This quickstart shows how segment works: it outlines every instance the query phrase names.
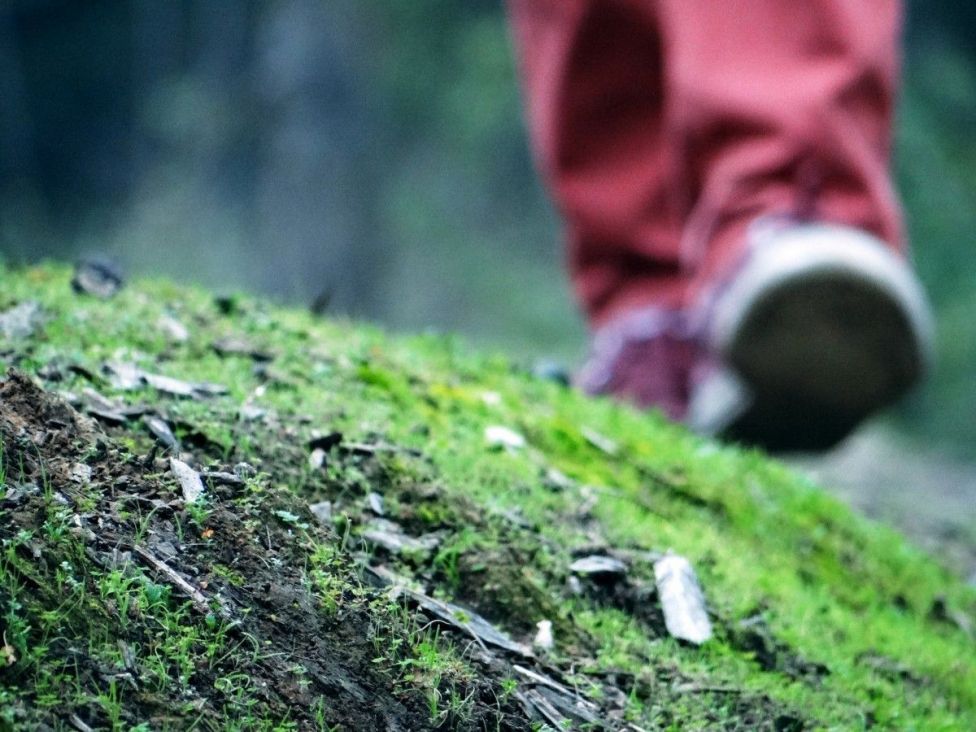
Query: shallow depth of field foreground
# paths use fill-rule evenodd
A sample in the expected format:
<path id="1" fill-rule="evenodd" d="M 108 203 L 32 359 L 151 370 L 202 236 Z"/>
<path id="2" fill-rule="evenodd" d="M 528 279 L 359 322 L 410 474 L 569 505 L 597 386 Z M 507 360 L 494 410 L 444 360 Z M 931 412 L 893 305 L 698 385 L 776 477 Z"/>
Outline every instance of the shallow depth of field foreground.
<path id="1" fill-rule="evenodd" d="M 699 439 L 655 417 L 587 398 L 502 357 L 485 356 L 444 337 L 392 338 L 368 326 L 326 320 L 245 297 L 223 298 L 158 282 L 72 284 L 69 269 L 0 270 L 0 629 L 0 729 L 520 730 L 541 729 L 976 729 L 976 593 L 888 528 L 867 522 L 776 461 Z M 691 561 L 703 591 L 714 636 L 699 646 L 670 636 L 653 568 L 669 550 Z"/>

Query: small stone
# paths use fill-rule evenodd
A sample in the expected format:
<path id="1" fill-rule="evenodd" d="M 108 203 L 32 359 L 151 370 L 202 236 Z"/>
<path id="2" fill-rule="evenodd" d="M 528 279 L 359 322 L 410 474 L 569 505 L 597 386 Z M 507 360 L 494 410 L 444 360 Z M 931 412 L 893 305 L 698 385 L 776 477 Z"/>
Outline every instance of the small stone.
<path id="1" fill-rule="evenodd" d="M 199 473 L 184 462 L 175 458 L 170 458 L 170 471 L 175 475 L 182 488 L 183 496 L 186 503 L 194 503 L 204 494 L 204 486 Z"/>
<path id="2" fill-rule="evenodd" d="M 205 398 L 221 396 L 228 394 L 229 390 L 226 386 L 210 382 L 196 382 L 192 384 L 195 396 L 199 398 Z"/>
<path id="3" fill-rule="evenodd" d="M 322 523 L 326 525 L 330 525 L 332 520 L 332 503 L 329 501 L 324 501 L 308 505 L 309 509 L 314 516 Z"/>
<path id="4" fill-rule="evenodd" d="M 344 438 L 341 432 L 332 432 L 322 435 L 314 435 L 308 442 L 308 447 L 313 450 L 316 449 L 321 449 L 327 452 L 332 448 L 340 444 Z"/>
<path id="5" fill-rule="evenodd" d="M 310 454 L 308 459 L 309 467 L 314 470 L 320 469 L 325 465 L 327 454 L 325 450 L 321 448 L 314 448 Z"/>
<path id="6" fill-rule="evenodd" d="M 60 365 L 55 362 L 48 362 L 40 367 L 37 371 L 37 376 L 44 380 L 54 382 L 60 382 L 65 378 L 65 374 Z"/>
<path id="7" fill-rule="evenodd" d="M 140 388 L 147 384 L 161 392 L 175 396 L 199 399 L 227 394 L 227 388 L 221 385 L 207 382 L 190 382 L 163 375 L 148 373 L 131 363 L 119 362 L 107 362 L 104 367 L 114 388 L 121 390 L 131 390 Z"/>
<path id="8" fill-rule="evenodd" d="M 71 284 L 75 292 L 79 294 L 86 294 L 105 299 L 112 297 L 123 287 L 123 276 L 115 264 L 103 259 L 89 259 L 78 261 Z"/>
<path id="9" fill-rule="evenodd" d="M 257 470 L 253 466 L 246 462 L 239 462 L 234 467 L 234 473 L 240 478 L 245 481 L 254 477 L 257 475 Z"/>
<path id="10" fill-rule="evenodd" d="M 545 478 L 545 483 L 546 487 L 555 492 L 571 489 L 574 485 L 573 481 L 562 472 L 554 468 L 550 468 L 546 473 Z"/>
<path id="11" fill-rule="evenodd" d="M 267 414 L 267 410 L 256 406 L 252 404 L 245 404 L 240 407 L 239 414 L 240 418 L 244 421 L 251 422 L 263 419 Z"/>
<path id="12" fill-rule="evenodd" d="M 212 484 L 217 485 L 222 485 L 238 487 L 244 485 L 245 481 L 235 473 L 216 470 L 205 470 L 200 473 L 202 479 L 206 480 Z"/>
<path id="13" fill-rule="evenodd" d="M 103 421 L 119 425 L 126 423 L 127 417 L 125 411 L 125 405 L 107 398 L 92 388 L 87 387 L 82 390 L 82 395 L 84 399 L 87 412 Z"/>
<path id="14" fill-rule="evenodd" d="M 148 384 L 159 391 L 176 396 L 187 397 L 195 397 L 194 387 L 191 383 L 170 377 L 161 375 L 144 373 L 143 378 Z"/>
<path id="15" fill-rule="evenodd" d="M 27 338 L 32 335 L 40 321 L 41 308 L 37 302 L 28 301 L 19 304 L 3 312 L 0 316 L 0 334 L 7 340 L 13 340 Z"/>
<path id="16" fill-rule="evenodd" d="M 490 426 L 485 429 L 484 435 L 487 442 L 491 447 L 516 450 L 525 447 L 526 442 L 523 436 L 507 427 L 501 426 Z"/>
<path id="17" fill-rule="evenodd" d="M 73 482 L 83 485 L 90 484 L 92 473 L 91 467 L 83 463 L 77 463 L 70 468 L 69 477 Z"/>
<path id="18" fill-rule="evenodd" d="M 371 511 L 378 516 L 385 516 L 385 511 L 383 497 L 379 494 L 375 492 L 370 492 L 367 496 L 367 501 Z"/>
<path id="19" fill-rule="evenodd" d="M 165 558 L 170 558 L 174 557 L 178 554 L 178 550 L 171 542 L 164 540 L 159 541 L 152 542 L 152 547 L 156 552 L 157 554 L 161 555 Z"/>

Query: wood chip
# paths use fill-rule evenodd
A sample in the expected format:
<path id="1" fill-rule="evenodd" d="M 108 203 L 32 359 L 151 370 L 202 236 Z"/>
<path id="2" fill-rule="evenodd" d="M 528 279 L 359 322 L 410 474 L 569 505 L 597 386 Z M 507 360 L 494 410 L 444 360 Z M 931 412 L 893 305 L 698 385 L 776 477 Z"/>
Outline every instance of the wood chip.
<path id="1" fill-rule="evenodd" d="M 245 480 L 235 473 L 216 470 L 205 470 L 200 473 L 201 478 L 215 485 L 226 485 L 238 487 L 245 485 Z"/>
<path id="2" fill-rule="evenodd" d="M 656 583 L 668 633 L 675 638 L 699 645 L 710 639 L 712 635 L 712 629 L 705 607 L 704 597 L 692 566 L 684 557 L 668 553 L 654 564 Z"/>
<path id="3" fill-rule="evenodd" d="M 86 412 L 105 422 L 118 425 L 126 424 L 128 416 L 125 410 L 125 404 L 109 399 L 90 387 L 82 389 L 82 396 Z"/>
<path id="4" fill-rule="evenodd" d="M 552 650 L 554 646 L 554 639 L 552 629 L 552 622 L 548 620 L 541 620 L 536 623 L 537 632 L 533 640 L 533 646 L 539 649 L 547 651 Z"/>
<path id="5" fill-rule="evenodd" d="M 308 464 L 311 469 L 316 470 L 320 469 L 325 465 L 327 457 L 327 452 L 321 448 L 315 448 L 309 455 L 308 460 Z"/>
<path id="6" fill-rule="evenodd" d="M 440 544 L 442 538 L 436 534 L 429 534 L 418 538 L 412 537 L 402 532 L 401 527 L 393 522 L 381 519 L 375 519 L 369 523 L 362 533 L 362 537 L 371 544 L 382 548 L 392 554 L 399 554 L 405 552 L 424 555 L 428 554 Z"/>
<path id="7" fill-rule="evenodd" d="M 141 557 L 160 573 L 167 577 L 171 583 L 185 595 L 192 600 L 195 606 L 200 612 L 207 613 L 211 611 L 210 602 L 201 590 L 192 585 L 177 572 L 146 549 L 138 545 L 133 545 L 132 550 Z M 221 610 L 223 615 L 229 615 L 229 609 L 221 603 Z"/>
<path id="8" fill-rule="evenodd" d="M 570 566 L 570 571 L 578 575 L 590 576 L 593 575 L 607 575 L 622 576 L 627 573 L 627 565 L 622 561 L 613 557 L 602 555 L 591 555 L 579 559 L 573 562 Z"/>
<path id="9" fill-rule="evenodd" d="M 156 439 L 159 444 L 165 448 L 175 450 L 179 448 L 179 442 L 169 425 L 162 419 L 158 417 L 147 417 L 144 421 L 147 428 Z"/>
<path id="10" fill-rule="evenodd" d="M 149 373 L 130 363 L 120 362 L 109 362 L 105 364 L 105 369 L 113 386 L 120 390 L 133 390 L 148 385 L 163 393 L 175 396 L 188 398 L 201 399 L 223 395 L 228 393 L 228 389 L 222 385 L 206 382 L 191 382 L 163 375 Z"/>
<path id="11" fill-rule="evenodd" d="M 592 445 L 609 456 L 617 456 L 619 452 L 619 445 L 613 440 L 587 427 L 582 427 L 581 432 L 582 436 Z"/>
<path id="12" fill-rule="evenodd" d="M 204 486 L 199 473 L 184 462 L 175 458 L 170 458 L 170 464 L 171 472 L 175 475 L 181 486 L 185 503 L 193 503 L 199 499 L 204 493 Z"/>
<path id="13" fill-rule="evenodd" d="M 484 648 L 484 644 L 494 646 L 523 657 L 532 657 L 531 651 L 517 643 L 478 614 L 450 603 L 435 599 L 404 586 L 403 592 L 412 598 L 424 611 L 445 623 L 471 636 Z"/>

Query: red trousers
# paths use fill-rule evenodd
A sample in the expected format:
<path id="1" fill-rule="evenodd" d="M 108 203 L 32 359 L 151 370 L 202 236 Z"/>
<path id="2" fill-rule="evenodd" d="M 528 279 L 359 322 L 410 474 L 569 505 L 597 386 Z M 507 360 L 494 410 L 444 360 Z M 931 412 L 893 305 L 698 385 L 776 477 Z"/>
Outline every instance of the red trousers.
<path id="1" fill-rule="evenodd" d="M 872 232 L 898 251 L 904 248 L 900 213 L 889 175 L 891 124 L 899 64 L 900 2 L 894 0 L 508 0 L 523 77 L 530 133 L 539 166 L 567 223 L 569 265 L 577 294 L 594 326 L 622 310 L 649 305 L 683 309 L 741 253 L 748 224 L 759 216 L 777 214 L 849 224 Z"/>

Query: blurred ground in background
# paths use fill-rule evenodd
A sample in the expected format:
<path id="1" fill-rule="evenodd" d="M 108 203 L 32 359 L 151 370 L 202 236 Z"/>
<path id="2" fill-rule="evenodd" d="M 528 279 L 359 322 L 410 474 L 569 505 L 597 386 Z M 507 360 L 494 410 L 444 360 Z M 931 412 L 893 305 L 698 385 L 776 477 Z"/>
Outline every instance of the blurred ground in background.
<path id="1" fill-rule="evenodd" d="M 524 359 L 546 356 L 574 363 L 586 343 L 563 276 L 557 222 L 535 178 L 523 134 L 514 69 L 499 1 L 227 0 L 203 3 L 186 0 L 5 0 L 0 16 L 0 252 L 10 262 L 71 258 L 96 251 L 115 257 L 129 273 L 159 274 L 222 291 L 245 288 L 295 303 L 328 302 L 330 311 L 378 320 L 395 328 L 455 330 Z M 939 370 L 924 390 L 825 464 L 829 482 L 862 486 L 873 514 L 912 513 L 923 502 L 957 521 L 976 487 L 976 247 L 976 9 L 976 5 L 945 0 L 915 0 L 909 8 L 904 96 L 900 114 L 896 163 L 919 268 L 939 313 Z M 959 478 L 955 498 L 970 497 L 961 505 L 941 493 L 946 475 Z M 882 462 L 904 468 L 885 477 Z M 923 463 L 915 473 L 903 461 Z"/>

